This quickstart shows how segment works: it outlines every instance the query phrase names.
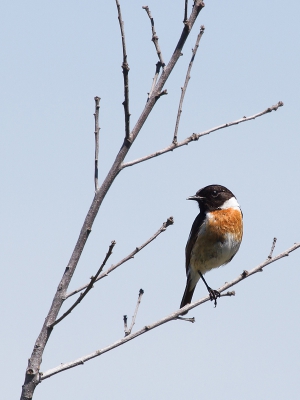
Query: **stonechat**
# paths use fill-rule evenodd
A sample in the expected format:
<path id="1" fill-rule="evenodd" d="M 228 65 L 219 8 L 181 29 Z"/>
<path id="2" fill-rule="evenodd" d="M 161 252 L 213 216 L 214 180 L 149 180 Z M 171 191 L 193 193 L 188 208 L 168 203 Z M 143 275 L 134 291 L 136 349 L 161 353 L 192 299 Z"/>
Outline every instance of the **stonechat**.
<path id="1" fill-rule="evenodd" d="M 242 240 L 243 232 L 243 215 L 237 199 L 231 191 L 225 187 L 220 185 L 209 185 L 199 190 L 196 195 L 188 198 L 188 200 L 194 200 L 198 202 L 200 212 L 196 218 L 192 226 L 185 250 L 186 256 L 186 269 L 187 281 L 185 291 L 180 305 L 180 309 L 191 302 L 194 291 L 199 279 L 202 279 L 210 295 L 210 299 L 214 300 L 215 306 L 220 295 L 218 291 L 211 289 L 204 278 L 204 274 L 214 268 L 217 268 L 230 262 L 238 251 Z"/>

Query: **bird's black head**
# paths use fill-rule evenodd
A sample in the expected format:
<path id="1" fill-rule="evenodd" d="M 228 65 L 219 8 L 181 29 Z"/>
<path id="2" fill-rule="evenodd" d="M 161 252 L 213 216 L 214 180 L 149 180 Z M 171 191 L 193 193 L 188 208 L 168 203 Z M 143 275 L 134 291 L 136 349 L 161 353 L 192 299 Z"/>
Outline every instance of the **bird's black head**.
<path id="1" fill-rule="evenodd" d="M 218 209 L 222 207 L 226 201 L 232 198 L 235 198 L 234 194 L 230 190 L 223 186 L 219 185 L 209 185 L 197 191 L 196 195 L 188 198 L 188 200 L 196 200 L 201 210 L 205 211 L 205 212 L 209 211 L 213 211 Z"/>

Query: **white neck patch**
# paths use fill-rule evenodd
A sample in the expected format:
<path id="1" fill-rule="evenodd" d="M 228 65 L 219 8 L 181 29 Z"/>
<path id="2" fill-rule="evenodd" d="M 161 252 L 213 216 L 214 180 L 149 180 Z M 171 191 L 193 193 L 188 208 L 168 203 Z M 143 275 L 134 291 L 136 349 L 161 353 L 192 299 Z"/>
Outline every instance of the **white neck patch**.
<path id="1" fill-rule="evenodd" d="M 235 197 L 233 197 L 228 200 L 224 202 L 224 204 L 219 208 L 222 209 L 230 209 L 228 208 L 240 209 L 239 203 L 237 201 Z"/>

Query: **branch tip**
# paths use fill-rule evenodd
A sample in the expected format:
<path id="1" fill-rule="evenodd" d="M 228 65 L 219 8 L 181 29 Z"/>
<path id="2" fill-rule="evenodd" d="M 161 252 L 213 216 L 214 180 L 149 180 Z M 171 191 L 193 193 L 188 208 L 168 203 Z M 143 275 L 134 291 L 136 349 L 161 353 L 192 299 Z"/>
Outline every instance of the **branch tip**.
<path id="1" fill-rule="evenodd" d="M 275 248 L 276 243 L 277 239 L 278 238 L 274 237 L 272 245 L 269 256 L 268 255 L 268 259 L 272 259 L 272 255 Z"/>
<path id="2" fill-rule="evenodd" d="M 180 320 L 188 322 L 195 323 L 195 319 L 194 317 L 190 318 L 186 317 L 178 316 L 174 319 L 179 320 Z"/>
<path id="3" fill-rule="evenodd" d="M 135 255 L 150 243 L 154 240 L 163 232 L 164 232 L 169 225 L 172 225 L 172 221 L 174 223 L 173 217 L 169 217 L 167 221 L 162 224 L 162 225 L 154 235 L 150 237 L 147 241 L 140 246 L 135 247 L 135 248 L 131 253 L 116 264 L 112 265 L 111 266 L 110 268 L 98 276 L 97 277 L 95 281 L 96 282 L 105 277 L 109 275 L 108 274 L 114 270 L 118 267 L 131 259 L 133 259 Z M 75 294 L 88 287 L 89 283 L 87 283 L 79 288 L 65 295 L 65 299 Z M 115 241 L 113 241 L 112 244 L 114 243 L 115 245 Z"/>
<path id="4" fill-rule="evenodd" d="M 164 223 L 166 227 L 167 227 L 174 224 L 174 220 L 172 216 L 170 217 L 169 217 L 165 223 Z"/>
<path id="5" fill-rule="evenodd" d="M 95 192 L 99 189 L 98 182 L 98 168 L 99 148 L 99 133 L 100 129 L 99 124 L 99 116 L 100 102 L 100 98 L 97 96 L 94 97 L 95 103 L 95 111 L 94 115 L 95 125 L 94 131 L 95 137 L 95 159 L 94 164 L 95 162 L 94 178 Z"/>
<path id="6" fill-rule="evenodd" d="M 192 55 L 187 71 L 184 84 L 181 88 L 181 94 L 178 109 L 176 121 L 175 126 L 172 143 L 177 146 L 178 140 L 177 142 L 179 124 L 182 112 L 182 108 L 185 94 L 190 78 L 190 75 L 193 64 L 199 45 L 200 41 L 205 29 L 203 25 L 201 27 L 195 43 L 194 48 L 192 48 Z M 185 6 L 187 7 L 187 2 Z"/>
<path id="7" fill-rule="evenodd" d="M 125 127 L 125 138 L 129 139 L 130 133 L 130 115 L 131 115 L 129 111 L 129 80 L 128 75 L 130 69 L 127 61 L 127 57 L 125 37 L 124 23 L 122 19 L 121 10 L 121 8 L 118 0 L 116 0 L 116 2 L 118 13 L 118 18 L 120 27 L 122 43 L 123 59 L 122 65 L 121 66 L 123 75 L 124 87 L 124 102 L 122 103 L 124 107 Z"/>
<path id="8" fill-rule="evenodd" d="M 190 136 L 180 142 L 173 141 L 170 145 L 164 148 L 153 153 L 131 161 L 127 162 L 123 162 L 120 169 L 123 169 L 137 164 L 148 160 L 179 148 L 183 146 L 188 145 L 190 142 L 199 140 L 200 137 L 207 135 L 211 133 L 225 128 L 230 126 L 237 125 L 244 122 L 248 121 L 253 120 L 270 112 L 269 110 L 274 111 L 283 105 L 277 105 L 280 103 L 284 103 L 280 102 L 275 105 L 265 110 L 253 115 L 249 117 L 243 117 L 239 119 L 232 122 L 223 124 L 200 133 L 194 133 Z"/>
<path id="9" fill-rule="evenodd" d="M 156 69 L 154 77 L 152 83 L 150 91 L 148 95 L 147 102 L 148 102 L 155 88 L 159 73 L 160 73 L 160 69 L 162 66 L 164 72 L 165 67 L 165 63 L 163 59 L 162 52 L 159 45 L 158 39 L 159 39 L 155 30 L 154 21 L 149 8 L 148 6 L 143 6 L 142 8 L 146 11 L 148 16 L 150 20 L 152 33 L 152 37 L 151 39 L 155 46 L 156 52 L 159 59 L 159 60 L 156 64 Z"/>

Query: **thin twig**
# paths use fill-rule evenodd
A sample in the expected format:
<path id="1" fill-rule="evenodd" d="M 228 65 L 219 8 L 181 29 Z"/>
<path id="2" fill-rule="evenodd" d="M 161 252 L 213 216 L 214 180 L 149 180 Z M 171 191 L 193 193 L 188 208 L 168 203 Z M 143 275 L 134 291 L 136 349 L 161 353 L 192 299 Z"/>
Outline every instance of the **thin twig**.
<path id="1" fill-rule="evenodd" d="M 135 250 L 133 251 L 127 256 L 117 263 L 118 264 L 113 265 L 100 275 L 98 277 L 95 281 L 96 282 L 103 278 L 108 276 L 111 272 L 129 260 L 134 258 L 135 255 L 155 239 L 163 232 L 167 229 L 168 226 L 173 224 L 174 222 L 173 217 L 169 217 L 166 222 L 164 222 L 157 232 L 144 243 L 140 246 L 135 248 Z M 84 285 L 67 294 L 66 293 L 65 299 L 72 296 L 77 293 L 82 291 L 84 289 L 90 284 L 88 283 Z"/>
<path id="2" fill-rule="evenodd" d="M 186 317 L 178 316 L 176 319 L 185 321 L 193 323 L 196 322 L 194 317 L 190 318 Z"/>
<path id="3" fill-rule="evenodd" d="M 187 20 L 187 16 L 188 4 L 188 0 L 185 0 L 185 7 L 184 14 L 184 18 L 183 22 L 185 23 Z"/>
<path id="4" fill-rule="evenodd" d="M 127 315 L 124 315 L 123 317 L 124 327 L 124 331 L 126 337 L 127 327 Z"/>
<path id="5" fill-rule="evenodd" d="M 209 134 L 212 132 L 248 121 L 256 118 L 276 110 L 280 107 L 283 106 L 283 102 L 279 101 L 275 106 L 270 107 L 265 110 L 254 115 L 249 117 L 244 117 L 238 120 L 218 126 L 202 132 L 198 134 L 194 133 L 188 137 L 184 140 L 175 144 L 173 143 L 167 147 L 149 155 L 125 163 L 123 162 L 120 168 L 123 169 L 130 166 L 140 163 L 153 158 L 174 150 L 182 146 L 187 145 L 191 142 L 196 141 L 201 137 Z"/>
<path id="6" fill-rule="evenodd" d="M 268 259 L 272 259 L 272 255 L 275 248 L 276 243 L 277 239 L 278 238 L 274 237 L 270 253 L 268 257 Z"/>
<path id="7" fill-rule="evenodd" d="M 142 7 L 147 13 L 151 23 L 152 35 L 152 40 L 155 46 L 158 57 L 162 67 L 164 70 L 165 64 L 160 47 L 158 41 L 158 37 L 156 31 L 155 32 L 154 20 L 151 14 L 150 10 L 148 6 L 144 6 Z"/>
<path id="8" fill-rule="evenodd" d="M 118 0 L 116 0 L 116 2 L 118 13 L 118 17 L 121 33 L 122 40 L 123 58 L 122 69 L 123 73 L 124 85 L 124 102 L 122 103 L 124 107 L 125 121 L 125 135 L 126 139 L 130 140 L 130 115 L 131 115 L 129 111 L 129 81 L 128 74 L 130 69 L 127 60 L 126 45 L 125 38 L 124 23 L 122 19 L 121 10 L 121 8 Z"/>
<path id="9" fill-rule="evenodd" d="M 181 95 L 178 110 L 176 121 L 174 134 L 173 139 L 173 144 L 177 145 L 177 137 L 179 125 L 180 120 L 182 111 L 182 106 L 185 94 L 190 78 L 190 74 L 193 64 L 199 45 L 200 41 L 205 29 L 206 28 L 202 25 L 200 29 L 200 31 L 197 37 L 195 45 L 193 49 L 192 50 L 192 55 L 188 68 L 185 80 L 184 85 L 181 89 Z"/>
<path id="10" fill-rule="evenodd" d="M 95 132 L 94 130 L 95 138 L 95 168 L 94 175 L 95 191 L 97 191 L 99 186 L 98 185 L 98 167 L 99 147 L 99 130 L 100 132 L 99 123 L 99 117 L 100 101 L 101 99 L 97 96 L 94 98 L 95 102 L 95 111 L 94 115 L 95 123 Z"/>
<path id="11" fill-rule="evenodd" d="M 155 74 L 153 78 L 152 85 L 149 93 L 148 94 L 148 95 L 147 102 L 151 96 L 157 81 L 159 74 L 161 66 L 161 62 L 159 60 L 156 64 L 156 70 Z"/>
<path id="12" fill-rule="evenodd" d="M 131 334 L 133 327 L 134 326 L 137 315 L 138 309 L 141 302 L 142 297 L 144 293 L 144 290 L 142 289 L 140 289 L 139 292 L 138 300 L 136 306 L 134 314 L 132 318 L 132 320 L 131 325 L 129 329 L 127 329 L 127 318 L 126 321 L 126 330 L 125 327 L 125 319 L 124 322 L 124 328 L 125 336 L 129 336 L 127 335 Z"/>
<path id="13" fill-rule="evenodd" d="M 106 347 L 67 363 L 60 365 L 41 374 L 39 379 L 44 380 L 56 374 L 79 365 L 83 365 L 86 362 L 132 340 L 141 335 L 157 327 L 173 320 L 177 320 L 182 313 L 190 310 L 206 302 L 210 301 L 210 297 L 209 295 L 193 303 L 189 304 L 164 318 L 156 322 L 146 326 L 136 332 L 129 335 Z M 244 279 L 258 272 L 263 268 L 272 263 L 288 255 L 300 247 L 300 243 L 296 243 L 295 245 L 270 260 L 268 259 L 256 267 L 249 271 L 247 276 L 245 277 L 241 274 L 234 280 L 225 284 L 221 288 L 217 289 L 220 293 L 235 285 Z"/>
<path id="14" fill-rule="evenodd" d="M 158 41 L 158 37 L 156 33 L 154 24 L 154 20 L 151 14 L 150 10 L 148 6 L 144 6 L 142 7 L 147 13 L 151 23 L 152 35 L 152 40 L 155 46 L 156 50 L 159 60 L 156 64 L 156 71 L 153 79 L 151 88 L 149 93 L 148 94 L 148 101 L 152 94 L 157 81 L 159 74 L 161 66 L 162 67 L 164 72 L 165 65 L 160 47 Z"/>
<path id="15" fill-rule="evenodd" d="M 108 259 L 112 253 L 112 251 L 116 243 L 115 241 L 112 241 L 109 247 L 109 249 L 104 260 L 101 265 L 96 274 L 90 278 L 90 283 L 86 286 L 86 290 L 82 293 L 81 293 L 79 297 L 69 309 L 59 318 L 53 323 L 48 328 L 52 328 L 57 324 L 62 321 L 65 317 L 71 313 L 74 308 L 78 305 L 91 289 L 92 289 L 93 285 L 97 279 L 97 278 L 102 271 Z"/>

